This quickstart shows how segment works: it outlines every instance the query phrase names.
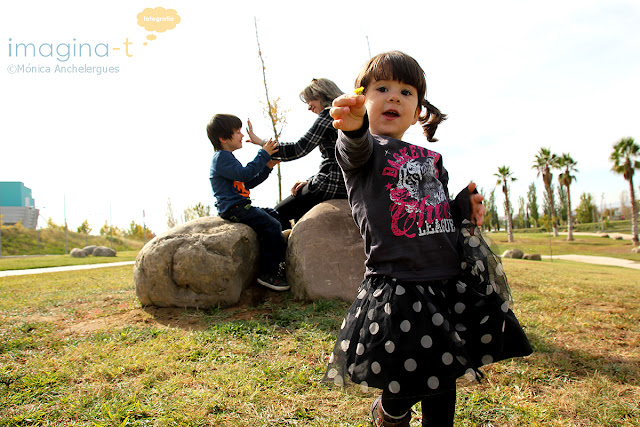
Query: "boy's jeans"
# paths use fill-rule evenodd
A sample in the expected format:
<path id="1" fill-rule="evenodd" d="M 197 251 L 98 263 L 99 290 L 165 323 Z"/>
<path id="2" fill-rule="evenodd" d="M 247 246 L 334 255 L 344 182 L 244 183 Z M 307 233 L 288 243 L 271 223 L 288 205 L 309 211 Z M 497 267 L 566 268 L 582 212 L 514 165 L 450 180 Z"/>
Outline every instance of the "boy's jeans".
<path id="1" fill-rule="evenodd" d="M 249 226 L 257 233 L 260 246 L 260 269 L 259 273 L 277 274 L 280 262 L 284 261 L 286 247 L 278 214 L 273 208 L 261 208 L 253 207 L 249 202 L 245 205 L 237 205 L 220 214 L 220 217 L 231 221 L 245 224 Z"/>

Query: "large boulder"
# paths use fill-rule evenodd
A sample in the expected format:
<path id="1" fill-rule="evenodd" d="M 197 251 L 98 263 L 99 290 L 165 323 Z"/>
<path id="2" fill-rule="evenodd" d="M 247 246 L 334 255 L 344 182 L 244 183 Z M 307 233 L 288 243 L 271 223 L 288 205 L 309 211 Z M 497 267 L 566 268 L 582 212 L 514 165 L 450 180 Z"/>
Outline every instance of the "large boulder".
<path id="1" fill-rule="evenodd" d="M 510 249 L 505 251 L 502 256 L 503 258 L 507 258 L 522 259 L 524 255 L 523 251 L 519 249 L 515 248 L 514 249 Z"/>
<path id="2" fill-rule="evenodd" d="M 535 253 L 533 254 L 524 254 L 523 259 L 528 260 L 542 261 L 542 258 L 540 254 Z"/>
<path id="3" fill-rule="evenodd" d="M 335 199 L 320 203 L 304 215 L 295 225 L 289 237 L 286 257 L 287 269 L 287 281 L 291 287 L 291 291 L 296 298 L 308 300 L 327 299 L 339 299 L 349 302 L 353 301 L 359 286 L 363 279 L 365 258 L 363 242 L 352 216 L 348 201 Z"/>
<path id="4" fill-rule="evenodd" d="M 84 249 L 77 248 L 73 248 L 70 252 L 70 254 L 72 257 L 81 258 L 87 257 L 88 254 L 87 253 Z"/>
<path id="5" fill-rule="evenodd" d="M 97 245 L 90 245 L 85 247 L 84 246 L 84 251 L 86 251 L 88 255 L 92 255 L 94 250 L 97 248 Z"/>
<path id="6" fill-rule="evenodd" d="M 115 257 L 116 255 L 116 251 L 110 248 L 103 246 L 98 246 L 93 250 L 92 255 L 98 257 Z"/>
<path id="7" fill-rule="evenodd" d="M 138 254 L 134 269 L 134 279 L 137 296 L 143 305 L 153 305 L 161 307 L 186 307 L 209 308 L 213 306 L 229 306 L 238 302 L 244 288 L 253 282 L 257 273 L 259 250 L 257 235 L 248 225 L 229 222 L 219 217 L 203 217 L 175 227 L 149 241 Z"/>

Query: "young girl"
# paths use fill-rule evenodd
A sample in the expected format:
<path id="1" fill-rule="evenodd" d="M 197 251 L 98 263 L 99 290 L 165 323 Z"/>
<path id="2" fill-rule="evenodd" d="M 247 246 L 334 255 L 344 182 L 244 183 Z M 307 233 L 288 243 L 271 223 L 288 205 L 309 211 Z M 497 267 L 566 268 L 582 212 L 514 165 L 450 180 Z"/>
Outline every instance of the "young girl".
<path id="1" fill-rule="evenodd" d="M 372 403 L 371 412 L 373 426 L 409 426 L 412 405 L 422 401 L 423 426 L 453 426 L 456 395 L 456 378 L 463 375 L 476 378 L 482 365 L 513 357 L 531 354 L 531 346 L 509 306 L 511 299 L 501 263 L 491 252 L 476 228 L 484 219 L 482 199 L 472 183 L 453 200 L 449 198 L 447 173 L 440 153 L 401 141 L 404 132 L 419 120 L 429 141 L 436 141 L 434 135 L 438 124 L 447 117 L 426 100 L 426 84 L 423 70 L 412 57 L 397 51 L 376 55 L 363 68 L 354 85 L 365 89 L 362 95 L 346 94 L 336 99 L 331 110 L 334 126 L 340 130 L 336 147 L 337 159 L 343 171 L 353 216 L 365 241 L 366 271 L 356 299 L 344 319 L 324 380 L 343 385 L 348 376 L 364 388 L 373 387 L 381 389 L 383 394 Z"/>

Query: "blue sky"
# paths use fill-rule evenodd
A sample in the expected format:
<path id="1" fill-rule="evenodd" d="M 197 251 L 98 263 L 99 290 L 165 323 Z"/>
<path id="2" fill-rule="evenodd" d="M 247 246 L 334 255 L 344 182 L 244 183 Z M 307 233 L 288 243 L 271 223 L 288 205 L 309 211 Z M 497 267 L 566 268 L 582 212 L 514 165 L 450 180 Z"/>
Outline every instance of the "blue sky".
<path id="1" fill-rule="evenodd" d="M 109 218 L 119 227 L 144 220 L 156 234 L 166 229 L 166 202 L 170 198 L 177 217 L 185 207 L 199 202 L 214 206 L 208 176 L 212 150 L 204 129 L 213 114 L 224 112 L 251 119 L 257 134 L 267 138 L 271 126 L 263 111 L 265 97 L 253 23 L 257 17 L 270 92 L 288 111 L 282 141 L 297 141 L 316 118 L 297 97 L 313 77 L 332 78 L 344 91 L 352 90 L 355 76 L 370 54 L 396 49 L 414 56 L 426 71 L 429 100 L 450 116 L 437 132 L 439 143 L 427 143 L 418 127 L 411 127 L 404 139 L 440 152 L 450 175 L 450 192 L 456 192 L 473 179 L 485 192 L 493 189 L 498 166 L 509 165 L 518 180 L 511 185 L 513 204 L 534 181 L 542 200 L 542 183 L 531 166 L 540 147 L 550 147 L 557 155 L 567 151 L 578 163 L 577 181 L 572 188 L 574 207 L 581 193 L 589 191 L 600 204 L 618 204 L 622 192 L 629 193 L 626 181 L 610 172 L 609 154 L 614 143 L 626 135 L 640 140 L 640 4 L 632 1 L 477 1 L 439 2 L 429 0 L 398 2 L 402 7 L 391 7 L 385 2 L 324 2 L 311 8 L 300 2 L 238 2 L 221 6 L 219 2 L 151 3 L 139 1 L 116 1 L 108 3 L 31 1 L 6 3 L 1 31 L 5 37 L 2 59 L 1 181 L 21 181 L 30 188 L 43 216 L 62 224 L 65 200 L 68 225 L 74 229 L 87 218 L 95 231 Z M 109 56 L 72 57 L 65 61 L 43 56 L 9 57 L 10 43 L 71 44 L 109 45 Z M 174 8 L 182 20 L 176 28 L 162 33 L 150 32 L 137 25 L 137 14 L 145 8 Z M 308 178 L 319 166 L 318 152 L 282 166 L 285 194 L 296 180 Z M 257 206 L 273 206 L 277 200 L 277 183 L 274 176 L 251 193 Z M 118 71 L 99 75 L 75 72 L 55 73 L 55 66 L 117 67 Z M 249 144 L 236 153 L 243 163 L 252 159 L 258 148 Z M 51 71 L 10 73 L 10 67 L 22 67 Z M 131 57 L 123 52 L 128 38 Z"/>

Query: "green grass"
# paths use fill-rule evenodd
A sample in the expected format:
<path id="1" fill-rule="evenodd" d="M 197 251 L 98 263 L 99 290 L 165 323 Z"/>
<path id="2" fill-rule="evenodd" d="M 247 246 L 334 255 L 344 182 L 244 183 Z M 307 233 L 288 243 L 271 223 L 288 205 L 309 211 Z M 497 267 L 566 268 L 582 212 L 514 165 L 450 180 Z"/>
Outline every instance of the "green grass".
<path id="1" fill-rule="evenodd" d="M 630 240 L 618 240 L 596 236 L 574 235 L 574 241 L 568 242 L 566 234 L 555 237 L 548 233 L 514 233 L 514 242 L 509 243 L 506 232 L 485 232 L 483 235 L 490 244 L 495 254 L 502 255 L 506 249 L 518 248 L 525 253 L 546 255 L 575 254 L 612 257 L 636 261 L 640 261 L 640 254 L 631 253 L 633 246 Z"/>
<path id="2" fill-rule="evenodd" d="M 320 383 L 334 339 L 348 304 L 334 301 L 322 301 L 311 304 L 292 299 L 291 295 L 249 287 L 240 306 L 199 310 L 142 308 L 136 299 L 130 266 L 81 271 L 0 278 L 0 426 L 64 425 L 93 426 L 368 426 L 368 407 L 376 393 L 330 387 Z M 480 384 L 459 383 L 456 426 L 640 426 L 640 277 L 635 270 L 558 261 L 552 262 L 504 261 L 514 295 L 516 312 L 535 348 L 534 355 L 496 364 L 486 368 L 486 379 Z M 419 426 L 419 409 L 416 405 L 413 426 Z"/>
<path id="3" fill-rule="evenodd" d="M 129 261 L 135 261 L 138 251 L 124 251 L 117 253 L 116 257 L 96 257 L 90 256 L 83 258 L 75 258 L 68 255 L 55 255 L 39 256 L 17 257 L 0 258 L 0 271 L 9 270 L 18 270 L 51 267 L 77 265 L 85 265 L 89 264 L 106 263 Z"/>

